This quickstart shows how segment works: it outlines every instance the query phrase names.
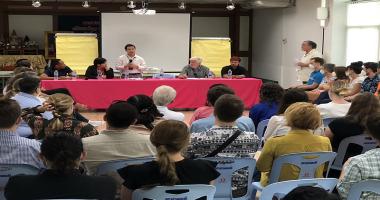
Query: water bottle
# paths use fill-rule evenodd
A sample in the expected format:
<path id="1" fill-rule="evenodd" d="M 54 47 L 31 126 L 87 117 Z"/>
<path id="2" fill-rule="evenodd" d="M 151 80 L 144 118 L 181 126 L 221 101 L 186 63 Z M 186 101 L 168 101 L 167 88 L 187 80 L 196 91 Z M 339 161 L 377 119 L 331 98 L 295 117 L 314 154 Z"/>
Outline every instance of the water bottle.
<path id="1" fill-rule="evenodd" d="M 229 79 L 232 79 L 232 70 L 230 69 L 229 68 L 228 73 L 227 75 Z"/>
<path id="2" fill-rule="evenodd" d="M 59 75 L 58 70 L 55 70 L 54 73 L 54 80 L 58 80 L 59 79 Z"/>
<path id="3" fill-rule="evenodd" d="M 162 78 L 164 77 L 164 72 L 163 68 L 160 68 L 160 72 L 159 77 Z"/>
<path id="4" fill-rule="evenodd" d="M 127 69 L 125 70 L 124 71 L 124 79 L 129 79 L 129 70 Z"/>
<path id="5" fill-rule="evenodd" d="M 76 71 L 73 71 L 71 74 L 72 80 L 76 80 L 77 79 L 77 75 Z"/>
<path id="6" fill-rule="evenodd" d="M 213 74 L 210 70 L 208 73 L 208 78 L 213 78 Z"/>

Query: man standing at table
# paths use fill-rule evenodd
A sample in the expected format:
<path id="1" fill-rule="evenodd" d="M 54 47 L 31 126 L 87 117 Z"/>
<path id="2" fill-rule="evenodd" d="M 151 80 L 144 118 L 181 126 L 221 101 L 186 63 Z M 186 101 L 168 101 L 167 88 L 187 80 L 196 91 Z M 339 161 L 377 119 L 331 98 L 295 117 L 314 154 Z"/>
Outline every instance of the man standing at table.
<path id="1" fill-rule="evenodd" d="M 123 75 L 127 69 L 128 70 L 128 74 L 130 78 L 141 78 L 142 76 L 142 70 L 146 67 L 146 63 L 144 59 L 136 54 L 136 49 L 135 45 L 131 44 L 127 44 L 125 47 L 126 54 L 120 56 L 118 60 L 118 65 L 117 63 L 116 69 L 120 70 L 120 71 Z"/>
<path id="2" fill-rule="evenodd" d="M 247 77 L 247 71 L 244 67 L 240 66 L 241 58 L 234 56 L 230 58 L 230 65 L 228 66 L 223 67 L 221 71 L 221 76 L 224 78 L 228 78 L 228 71 L 231 70 L 232 74 L 232 78 L 243 78 Z"/>
<path id="3" fill-rule="evenodd" d="M 313 72 L 314 71 L 313 67 L 310 62 L 311 58 L 319 57 L 323 57 L 322 56 L 317 50 L 316 51 L 317 45 L 315 42 L 308 40 L 309 41 L 304 41 L 302 44 L 302 51 L 306 52 L 297 64 L 300 68 L 299 74 L 298 74 L 300 79 L 303 83 L 307 82 L 312 71 Z"/>

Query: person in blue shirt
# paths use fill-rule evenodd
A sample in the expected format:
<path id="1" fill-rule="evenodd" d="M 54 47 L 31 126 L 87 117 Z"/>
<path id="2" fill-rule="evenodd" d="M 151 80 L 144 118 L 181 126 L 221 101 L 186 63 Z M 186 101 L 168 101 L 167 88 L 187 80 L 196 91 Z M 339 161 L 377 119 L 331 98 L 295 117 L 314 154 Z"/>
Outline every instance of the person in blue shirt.
<path id="1" fill-rule="evenodd" d="M 296 88 L 302 89 L 305 90 L 313 90 L 317 88 L 318 88 L 322 81 L 324 76 L 323 75 L 320 71 L 325 62 L 323 58 L 317 57 L 315 57 L 310 60 L 310 64 L 313 69 L 314 67 L 314 70 L 310 75 L 309 79 L 306 84 L 297 86 Z"/>
<path id="2" fill-rule="evenodd" d="M 278 106 L 281 99 L 284 93 L 284 89 L 279 85 L 276 83 L 266 83 L 264 84 L 263 84 L 260 90 L 260 103 L 253 106 L 250 110 L 249 114 L 249 118 L 251 118 L 254 123 L 255 127 L 257 127 L 260 121 L 261 122 L 262 121 L 270 118 L 278 112 Z"/>
<path id="3" fill-rule="evenodd" d="M 72 78 L 70 77 L 73 71 L 61 60 L 59 59 L 53 59 L 51 62 L 50 66 L 47 66 L 45 69 L 44 74 L 43 72 L 40 76 L 41 79 L 54 79 L 54 71 L 57 70 L 58 72 L 59 79 L 67 79 L 69 76 L 70 80 Z"/>

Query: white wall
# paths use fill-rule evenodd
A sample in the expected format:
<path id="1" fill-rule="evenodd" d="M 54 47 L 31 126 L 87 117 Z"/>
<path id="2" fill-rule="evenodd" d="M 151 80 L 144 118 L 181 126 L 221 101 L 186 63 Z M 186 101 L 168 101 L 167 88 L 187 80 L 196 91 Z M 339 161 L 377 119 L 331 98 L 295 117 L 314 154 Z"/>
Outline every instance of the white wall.
<path id="1" fill-rule="evenodd" d="M 27 35 L 29 36 L 30 40 L 37 41 L 39 44 L 39 48 L 42 49 L 44 48 L 44 32 L 47 31 L 52 31 L 53 29 L 53 17 L 50 15 L 9 15 L 9 30 L 11 34 L 13 30 L 15 30 L 18 36 L 23 38 Z"/>
<path id="2" fill-rule="evenodd" d="M 288 87 L 297 84 L 296 80 L 295 59 L 302 57 L 301 43 L 306 40 L 310 40 L 315 41 L 318 45 L 318 50 L 321 51 L 322 37 L 322 29 L 316 17 L 316 11 L 320 4 L 320 0 L 303 0 L 297 2 L 296 7 L 281 9 L 272 9 L 254 10 L 253 31 L 253 76 L 279 81 L 283 87 Z M 325 43 L 324 56 L 328 62 L 332 61 L 338 64 L 345 60 L 344 56 L 345 48 L 345 28 L 344 30 L 345 19 L 342 19 L 344 14 L 344 3 L 335 4 L 334 0 L 330 0 L 330 15 L 333 16 L 325 30 Z M 339 8 L 335 10 L 334 6 Z M 340 2 L 343 0 L 337 0 Z"/>
<path id="3" fill-rule="evenodd" d="M 229 18 L 227 17 L 192 17 L 192 37 L 229 37 Z"/>

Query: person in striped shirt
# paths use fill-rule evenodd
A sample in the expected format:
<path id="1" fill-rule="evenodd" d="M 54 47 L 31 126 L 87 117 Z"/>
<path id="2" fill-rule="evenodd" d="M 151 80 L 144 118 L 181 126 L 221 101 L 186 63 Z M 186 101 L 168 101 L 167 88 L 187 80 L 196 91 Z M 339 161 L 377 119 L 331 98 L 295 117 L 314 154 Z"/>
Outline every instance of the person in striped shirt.
<path id="1" fill-rule="evenodd" d="M 40 148 L 40 144 L 38 141 L 25 138 L 19 136 L 16 132 L 16 130 L 21 121 L 21 109 L 19 105 L 16 101 L 11 99 L 4 98 L 0 100 L 0 164 L 25 164 L 33 166 L 37 168 L 42 168 L 45 166 L 39 158 Z"/>

